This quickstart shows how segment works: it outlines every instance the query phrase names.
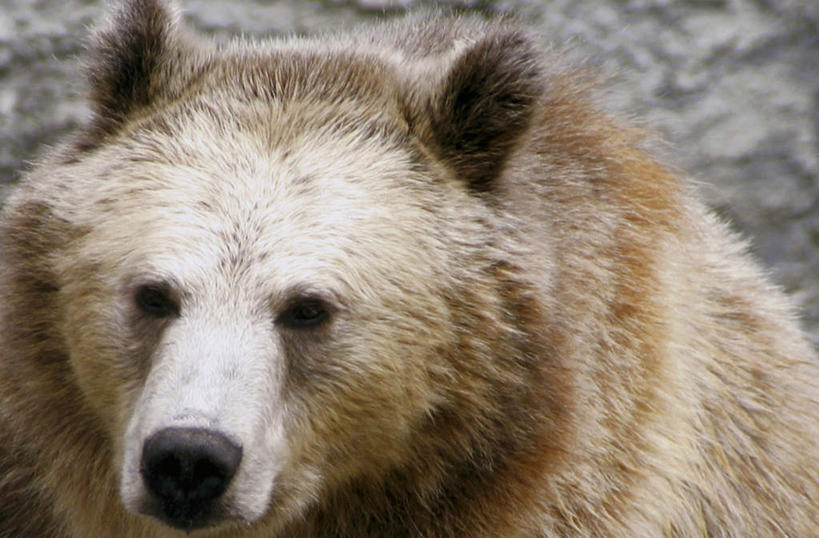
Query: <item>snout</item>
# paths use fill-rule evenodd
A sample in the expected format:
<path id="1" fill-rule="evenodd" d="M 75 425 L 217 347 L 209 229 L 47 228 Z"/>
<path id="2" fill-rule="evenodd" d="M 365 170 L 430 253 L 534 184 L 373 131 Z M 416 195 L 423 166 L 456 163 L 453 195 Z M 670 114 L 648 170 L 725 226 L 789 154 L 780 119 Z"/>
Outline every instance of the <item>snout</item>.
<path id="1" fill-rule="evenodd" d="M 208 525 L 210 520 L 219 516 L 219 500 L 228 488 L 240 465 L 242 458 L 242 447 L 236 444 L 221 432 L 203 428 L 169 427 L 156 432 L 144 442 L 141 456 L 140 473 L 146 489 L 151 499 L 151 514 L 170 525 L 187 531 Z"/>
<path id="2" fill-rule="evenodd" d="M 246 312 L 232 322 L 235 310 L 221 312 L 217 317 L 224 322 L 215 327 L 204 316 L 189 308 L 186 315 L 169 324 L 162 334 L 163 341 L 152 358 L 143 386 L 129 407 L 130 411 L 116 454 L 120 471 L 120 496 L 125 510 L 159 521 L 142 520 L 158 536 L 163 535 L 160 524 L 185 531 L 200 529 L 205 532 L 255 524 L 269 512 L 273 493 L 288 455 L 287 439 L 284 433 L 284 408 L 280 400 L 280 365 L 266 325 L 261 329 L 248 324 Z"/>

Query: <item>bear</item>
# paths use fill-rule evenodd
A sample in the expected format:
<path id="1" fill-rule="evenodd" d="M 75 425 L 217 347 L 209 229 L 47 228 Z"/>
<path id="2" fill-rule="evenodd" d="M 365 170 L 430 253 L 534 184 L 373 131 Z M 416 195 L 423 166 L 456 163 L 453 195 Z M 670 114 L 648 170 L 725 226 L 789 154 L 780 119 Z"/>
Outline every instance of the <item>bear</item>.
<path id="1" fill-rule="evenodd" d="M 747 244 L 707 209 L 686 180 L 653 157 L 645 134 L 604 112 L 590 75 L 518 21 L 434 12 L 417 13 L 344 33 L 216 44 L 184 26 L 178 5 L 160 0 L 125 0 L 96 32 L 87 63 L 92 117 L 74 135 L 39 159 L 7 201 L 0 224 L 2 309 L 0 335 L 0 537 L 253 537 L 818 536 L 819 529 L 819 362 L 797 321 L 796 309 L 749 256 Z"/>

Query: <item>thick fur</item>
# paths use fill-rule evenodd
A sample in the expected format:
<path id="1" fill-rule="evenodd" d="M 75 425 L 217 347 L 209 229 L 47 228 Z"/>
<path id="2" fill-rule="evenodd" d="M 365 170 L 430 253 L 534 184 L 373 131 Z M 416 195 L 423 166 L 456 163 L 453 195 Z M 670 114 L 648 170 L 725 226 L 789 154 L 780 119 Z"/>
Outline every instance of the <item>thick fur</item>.
<path id="1" fill-rule="evenodd" d="M 138 458 L 146 438 L 164 426 L 216 428 L 243 447 L 243 462 L 203 534 L 225 537 L 819 536 L 819 364 L 798 327 L 790 304 L 749 258 L 741 241 L 702 207 L 688 187 L 644 152 L 640 135 L 603 115 L 591 101 L 585 80 L 513 22 L 420 15 L 345 35 L 214 46 L 180 28 L 176 9 L 155 0 L 130 0 L 98 31 L 89 69 L 95 118 L 82 132 L 38 163 L 9 200 L 2 219 L 2 328 L 0 332 L 0 537 L 168 537 L 185 535 L 151 516 Z M 160 317 L 140 312 L 134 292 L 147 283 L 168 291 L 175 308 Z M 289 306 L 306 298 L 322 303 L 328 318 L 316 326 L 296 328 L 285 322 Z"/>

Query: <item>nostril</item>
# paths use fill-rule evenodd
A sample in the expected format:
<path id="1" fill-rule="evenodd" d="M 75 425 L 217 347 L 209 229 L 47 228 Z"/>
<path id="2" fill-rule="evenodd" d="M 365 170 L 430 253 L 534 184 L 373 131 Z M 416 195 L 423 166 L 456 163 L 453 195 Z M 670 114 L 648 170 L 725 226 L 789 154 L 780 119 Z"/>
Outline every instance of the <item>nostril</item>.
<path id="1" fill-rule="evenodd" d="M 158 501 L 164 516 L 179 527 L 192 527 L 195 522 L 206 514 L 212 502 L 221 496 L 229 485 L 241 462 L 242 449 L 220 432 L 197 428 L 173 428 L 162 429 L 144 442 L 141 464 L 141 472 L 147 488 Z"/>

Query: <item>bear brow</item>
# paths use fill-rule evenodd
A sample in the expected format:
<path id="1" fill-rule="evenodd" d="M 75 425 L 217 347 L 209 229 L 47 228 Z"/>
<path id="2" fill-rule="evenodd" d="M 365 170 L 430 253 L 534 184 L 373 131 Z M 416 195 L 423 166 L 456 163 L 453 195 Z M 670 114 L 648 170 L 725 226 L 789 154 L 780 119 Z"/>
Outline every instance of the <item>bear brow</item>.
<path id="1" fill-rule="evenodd" d="M 339 309 L 344 309 L 345 305 L 340 294 L 333 290 L 323 287 L 318 287 L 312 284 L 302 283 L 288 285 L 281 294 L 284 302 L 292 302 L 296 300 L 309 299 L 314 299 L 333 306 Z"/>

